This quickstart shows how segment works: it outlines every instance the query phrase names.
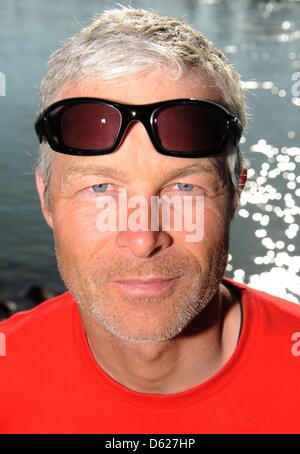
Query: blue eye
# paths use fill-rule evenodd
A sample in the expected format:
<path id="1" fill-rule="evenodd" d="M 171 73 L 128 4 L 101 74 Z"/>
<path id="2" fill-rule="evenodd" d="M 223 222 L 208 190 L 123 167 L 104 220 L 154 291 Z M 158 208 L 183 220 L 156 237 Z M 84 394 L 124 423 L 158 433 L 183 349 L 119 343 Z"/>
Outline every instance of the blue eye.
<path id="1" fill-rule="evenodd" d="M 177 184 L 179 190 L 188 191 L 192 191 L 194 187 L 194 185 L 181 183 L 176 183 L 176 186 Z"/>
<path id="2" fill-rule="evenodd" d="M 101 184 L 97 184 L 92 186 L 92 190 L 95 192 L 102 193 L 106 191 L 108 186 L 108 183 L 103 183 Z"/>

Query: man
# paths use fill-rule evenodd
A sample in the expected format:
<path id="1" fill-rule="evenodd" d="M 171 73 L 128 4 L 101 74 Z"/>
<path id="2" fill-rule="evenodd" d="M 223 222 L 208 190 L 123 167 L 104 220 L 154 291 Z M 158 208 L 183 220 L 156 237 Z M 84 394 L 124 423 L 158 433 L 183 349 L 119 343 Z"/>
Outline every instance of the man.
<path id="1" fill-rule="evenodd" d="M 237 74 L 221 52 L 202 35 L 183 22 L 146 11 L 124 8 L 106 12 L 68 41 L 50 59 L 48 72 L 41 85 L 41 107 L 35 127 L 42 147 L 35 177 L 43 213 L 54 234 L 59 271 L 69 291 L 29 311 L 17 314 L 0 325 L 6 339 L 6 356 L 0 357 L 1 377 L 1 431 L 11 433 L 225 433 L 297 432 L 300 428 L 297 412 L 300 399 L 298 383 L 300 364 L 292 342 L 300 329 L 299 307 L 223 277 L 227 261 L 230 224 L 247 177 L 238 145 L 246 118 L 242 88 Z M 189 213 L 200 228 L 197 239 L 186 236 L 190 231 L 186 224 L 174 225 Z M 162 211 L 167 207 L 173 222 L 163 221 Z M 140 197 L 142 209 L 134 213 L 136 197 Z M 150 224 L 155 206 L 159 208 Z"/>

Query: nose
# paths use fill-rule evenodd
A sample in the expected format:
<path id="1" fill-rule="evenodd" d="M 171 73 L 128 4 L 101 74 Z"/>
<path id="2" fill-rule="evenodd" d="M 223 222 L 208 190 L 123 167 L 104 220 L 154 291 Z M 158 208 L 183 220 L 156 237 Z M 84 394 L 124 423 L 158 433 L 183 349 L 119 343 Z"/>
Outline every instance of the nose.
<path id="1" fill-rule="evenodd" d="M 116 243 L 119 248 L 126 248 L 135 256 L 141 258 L 146 258 L 150 257 L 156 253 L 161 249 L 169 247 L 172 243 L 172 239 L 168 233 L 163 231 L 153 231 L 149 230 L 145 231 L 140 230 L 138 231 L 132 231 L 128 230 L 118 232 L 116 239 Z"/>
<path id="2" fill-rule="evenodd" d="M 144 122 L 135 120 L 141 120 L 141 118 L 137 118 L 129 124 L 125 132 L 121 145 L 124 149 L 132 155 L 132 151 L 135 150 L 134 158 L 135 162 L 139 161 L 140 183 L 141 186 L 140 190 L 134 190 L 127 195 L 142 197 L 140 209 L 143 213 L 140 214 L 140 220 L 146 216 L 147 229 L 138 228 L 136 224 L 133 230 L 130 226 L 130 217 L 132 209 L 128 204 L 127 221 L 127 225 L 125 230 L 121 230 L 117 232 L 115 241 L 118 248 L 127 250 L 136 257 L 145 258 L 150 257 L 162 249 L 168 247 L 173 243 L 173 239 L 167 232 L 162 229 L 160 215 L 158 215 L 158 225 L 156 225 L 156 230 L 151 229 L 151 219 L 157 219 L 157 212 L 155 215 L 155 210 L 156 204 L 152 205 L 151 198 L 155 193 L 153 187 L 145 186 L 145 181 L 152 180 L 147 173 L 142 175 L 143 169 L 147 168 L 147 163 L 153 152 L 156 154 L 154 158 L 158 159 L 151 140 Z M 145 159 L 146 153 L 147 151 L 147 159 Z M 154 208 L 154 213 L 151 212 Z"/>
<path id="3" fill-rule="evenodd" d="M 136 213 L 132 212 L 132 207 L 128 208 L 127 217 L 127 223 L 123 229 L 118 231 L 116 237 L 116 246 L 123 249 L 128 249 L 135 257 L 145 258 L 149 257 L 156 253 L 161 249 L 169 247 L 173 242 L 171 237 L 168 232 L 164 231 L 162 227 L 161 216 L 161 212 L 156 212 L 157 204 L 151 204 L 151 198 L 148 193 L 148 197 L 145 197 L 140 201 L 141 205 L 138 211 L 138 216 L 135 216 Z M 130 204 L 130 198 L 128 201 L 128 207 Z M 138 220 L 140 222 L 134 222 Z"/>

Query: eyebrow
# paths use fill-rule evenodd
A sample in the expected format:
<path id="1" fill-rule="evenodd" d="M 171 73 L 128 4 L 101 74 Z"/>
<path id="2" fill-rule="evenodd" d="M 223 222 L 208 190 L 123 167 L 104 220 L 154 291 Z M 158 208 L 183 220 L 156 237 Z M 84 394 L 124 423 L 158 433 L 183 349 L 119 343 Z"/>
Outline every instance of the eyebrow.
<path id="1" fill-rule="evenodd" d="M 199 175 L 207 173 L 213 173 L 213 168 L 209 165 L 200 162 L 183 168 L 177 169 L 175 169 L 171 171 L 166 175 L 166 179 L 169 181 L 174 179 L 192 175 Z"/>
<path id="2" fill-rule="evenodd" d="M 113 168 L 107 166 L 91 165 L 84 166 L 76 164 L 72 164 L 66 171 L 66 176 L 68 180 L 74 177 L 81 176 L 89 176 L 87 175 L 96 176 L 102 176 L 111 178 L 126 179 L 127 173 L 123 171 Z"/>
<path id="3" fill-rule="evenodd" d="M 75 177 L 82 176 L 94 176 L 105 177 L 122 180 L 128 180 L 128 173 L 121 170 L 106 166 L 93 165 L 83 166 L 76 164 L 72 164 L 66 171 L 66 177 L 68 180 Z M 200 162 L 188 166 L 183 168 L 175 169 L 172 170 L 163 178 L 167 181 L 187 176 L 194 175 L 198 175 L 210 173 L 214 173 L 213 167 L 209 165 L 202 162 Z"/>

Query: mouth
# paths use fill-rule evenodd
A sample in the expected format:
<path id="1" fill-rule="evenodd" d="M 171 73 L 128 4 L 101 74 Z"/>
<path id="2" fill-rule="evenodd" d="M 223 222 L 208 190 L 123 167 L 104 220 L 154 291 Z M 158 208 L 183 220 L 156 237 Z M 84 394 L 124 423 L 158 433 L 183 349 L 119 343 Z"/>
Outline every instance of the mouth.
<path id="1" fill-rule="evenodd" d="M 178 277 L 176 278 L 172 278 L 164 279 L 166 278 L 144 279 L 133 279 L 112 281 L 111 283 L 117 287 L 133 295 L 149 296 L 153 295 L 157 295 L 161 293 L 165 290 L 171 287 L 177 281 Z"/>

